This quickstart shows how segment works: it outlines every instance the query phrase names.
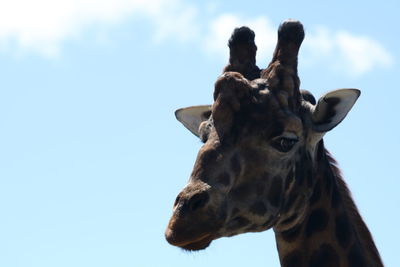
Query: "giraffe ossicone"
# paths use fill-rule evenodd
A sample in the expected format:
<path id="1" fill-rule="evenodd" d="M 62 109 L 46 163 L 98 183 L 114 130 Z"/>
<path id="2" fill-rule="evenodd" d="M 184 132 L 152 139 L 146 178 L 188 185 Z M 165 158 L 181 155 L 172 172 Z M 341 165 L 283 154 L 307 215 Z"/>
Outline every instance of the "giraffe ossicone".
<path id="1" fill-rule="evenodd" d="M 278 31 L 278 41 L 272 60 L 266 69 L 259 69 L 255 60 L 257 47 L 254 42 L 254 32 L 246 27 L 236 28 L 229 41 L 230 55 L 229 62 L 215 84 L 213 105 L 194 106 L 177 110 L 176 117 L 187 128 L 204 142 L 199 152 L 188 182 L 178 195 L 173 206 L 173 213 L 164 235 L 169 243 L 187 250 L 198 250 L 207 248 L 213 240 L 249 232 L 258 232 L 274 228 L 281 266 L 383 266 L 368 229 L 358 213 L 334 160 L 324 148 L 323 135 L 339 124 L 346 116 L 360 95 L 360 91 L 356 89 L 342 89 L 329 92 L 316 101 L 310 92 L 300 89 L 300 80 L 297 73 L 297 56 L 304 37 L 303 25 L 297 21 L 289 20 L 282 23 Z"/>

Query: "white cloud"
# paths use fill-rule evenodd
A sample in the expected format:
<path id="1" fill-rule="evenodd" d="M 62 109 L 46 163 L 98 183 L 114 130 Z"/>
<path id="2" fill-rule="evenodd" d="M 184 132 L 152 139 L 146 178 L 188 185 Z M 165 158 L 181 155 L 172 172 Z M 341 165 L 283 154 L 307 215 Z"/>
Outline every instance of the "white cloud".
<path id="1" fill-rule="evenodd" d="M 157 15 L 150 18 L 155 25 L 155 38 L 157 41 L 161 41 L 165 39 L 173 37 L 181 41 L 186 41 L 193 40 L 198 38 L 200 24 L 196 21 L 198 11 L 196 7 L 184 4 L 179 1 L 180 0 L 170 1 L 166 0 L 163 8 Z"/>
<path id="2" fill-rule="evenodd" d="M 265 15 L 248 19 L 232 14 L 223 14 L 212 17 L 205 22 L 201 20 L 208 16 L 200 17 L 200 10 L 204 13 L 200 6 L 194 6 L 180 0 L 15 0 L 9 1 L 0 1 L 0 50 L 8 52 L 23 53 L 32 52 L 51 57 L 58 55 L 63 43 L 67 40 L 79 39 L 87 30 L 94 28 L 104 35 L 103 29 L 122 22 L 127 19 L 134 18 L 145 20 L 153 25 L 154 30 L 153 35 L 155 41 L 160 42 L 166 39 L 170 39 L 200 44 L 205 53 L 220 56 L 222 60 L 227 61 L 228 53 L 227 42 L 234 28 L 239 26 L 246 25 L 255 30 L 258 49 L 257 57 L 260 67 L 265 67 L 271 57 L 276 41 L 276 35 L 277 25 L 273 25 Z M 387 67 L 393 65 L 393 58 L 380 43 L 366 36 L 357 36 L 348 32 L 340 31 L 334 32 L 324 27 L 318 27 L 314 31 L 306 32 L 306 38 L 301 51 L 301 62 L 307 66 L 318 66 L 322 64 L 334 70 L 346 73 L 350 75 L 360 75 L 368 72 L 376 68 Z M 214 15 L 217 10 L 208 6 Z M 206 4 L 203 9 L 208 9 Z"/>
<path id="3" fill-rule="evenodd" d="M 371 70 L 375 67 L 387 67 L 393 65 L 393 60 L 390 54 L 376 41 L 368 37 L 350 35 L 352 34 L 345 32 L 338 32 L 336 35 L 336 41 L 338 48 L 341 52 L 343 54 L 343 58 L 348 62 L 350 66 L 346 68 L 352 73 L 356 75 L 363 74 Z"/>
<path id="4" fill-rule="evenodd" d="M 389 67 L 393 64 L 394 60 L 388 51 L 377 41 L 369 37 L 363 36 L 359 36 L 343 31 L 334 32 L 324 27 L 318 26 L 314 32 L 306 33 L 306 38 L 302 50 L 303 55 L 301 59 L 308 65 L 323 65 L 334 70 L 353 76 L 358 76 L 366 73 L 376 68 L 385 68 Z"/>
<path id="5" fill-rule="evenodd" d="M 93 26 L 115 24 L 135 14 L 141 18 L 148 19 L 155 25 L 157 41 L 172 35 L 180 39 L 192 38 L 188 27 L 196 24 L 191 21 L 195 13 L 195 9 L 187 5 L 182 5 L 179 0 L 34 0 L 0 1 L 0 48 L 9 49 L 16 46 L 18 51 L 34 51 L 47 56 L 56 56 L 59 52 L 60 46 L 64 40 L 77 38 L 86 30 Z"/>

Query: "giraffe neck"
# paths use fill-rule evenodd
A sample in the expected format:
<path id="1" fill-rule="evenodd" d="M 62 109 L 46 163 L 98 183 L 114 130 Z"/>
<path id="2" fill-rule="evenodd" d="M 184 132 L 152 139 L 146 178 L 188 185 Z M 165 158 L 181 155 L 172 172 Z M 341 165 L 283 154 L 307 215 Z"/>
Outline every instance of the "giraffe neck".
<path id="1" fill-rule="evenodd" d="M 335 162 L 328 152 L 324 149 L 322 141 L 318 147 L 316 158 L 317 166 L 314 174 L 315 182 L 313 192 L 308 202 L 308 206 L 302 221 L 296 225 L 287 230 L 279 232 L 275 228 L 275 233 L 280 260 L 282 266 L 289 267 L 316 266 L 320 267 L 325 266 L 344 267 L 369 266 L 374 267 L 383 265 L 370 233 L 362 219 L 353 201 L 345 183 L 341 177 Z"/>

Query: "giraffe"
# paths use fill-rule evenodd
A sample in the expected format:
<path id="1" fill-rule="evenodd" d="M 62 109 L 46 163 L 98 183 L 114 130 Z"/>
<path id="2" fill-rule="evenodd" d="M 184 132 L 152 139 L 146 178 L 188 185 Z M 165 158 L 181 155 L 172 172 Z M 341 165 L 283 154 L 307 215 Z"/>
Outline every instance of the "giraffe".
<path id="1" fill-rule="evenodd" d="M 229 41 L 230 59 L 222 75 L 216 80 L 213 105 L 187 107 L 176 111 L 177 119 L 204 143 L 198 153 L 189 181 L 178 195 L 173 206 L 173 213 L 165 232 L 166 240 L 171 244 L 190 251 L 205 249 L 212 241 L 221 237 L 228 237 L 248 232 L 259 232 L 272 228 L 274 232 L 281 266 L 289 267 L 314 266 L 384 266 L 372 238 L 355 205 L 334 159 L 324 147 L 323 135 L 338 125 L 346 116 L 360 95 L 360 91 L 356 89 L 341 89 L 329 92 L 316 101 L 311 93 L 300 89 L 300 82 L 297 72 L 297 58 L 300 46 L 304 38 L 304 30 L 300 21 L 286 20 L 278 28 L 278 41 L 271 61 L 266 69 L 260 69 L 256 66 L 255 57 L 257 48 L 254 41 L 255 33 L 247 27 L 236 28 Z"/>

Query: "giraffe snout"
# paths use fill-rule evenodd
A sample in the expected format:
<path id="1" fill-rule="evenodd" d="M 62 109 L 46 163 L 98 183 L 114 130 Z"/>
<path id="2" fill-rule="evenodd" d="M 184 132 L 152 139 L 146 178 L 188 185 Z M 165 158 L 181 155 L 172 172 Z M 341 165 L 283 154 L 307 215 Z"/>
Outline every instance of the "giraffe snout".
<path id="1" fill-rule="evenodd" d="M 209 201 L 210 197 L 208 193 L 209 192 L 203 191 L 201 192 L 197 192 L 193 194 L 187 195 L 181 193 L 177 197 L 174 205 L 175 211 L 176 212 L 181 216 L 186 216 L 187 214 L 191 214 L 200 210 L 206 206 Z"/>
<path id="2" fill-rule="evenodd" d="M 184 189 L 177 197 L 174 206 L 173 214 L 166 229 L 165 236 L 169 243 L 187 250 L 197 250 L 206 248 L 214 238 L 216 233 L 220 227 L 220 225 L 216 220 L 216 215 L 210 204 L 211 197 L 209 190 L 199 189 L 194 189 L 189 186 Z"/>

